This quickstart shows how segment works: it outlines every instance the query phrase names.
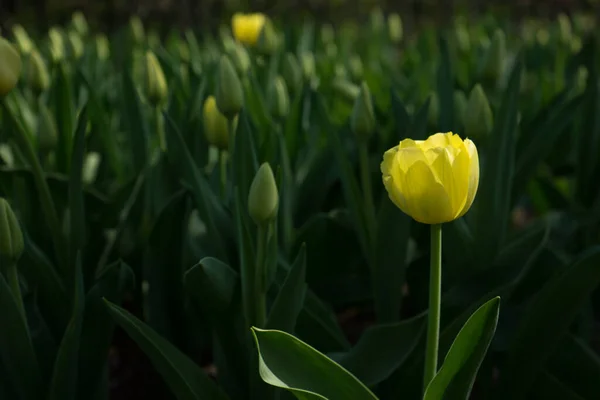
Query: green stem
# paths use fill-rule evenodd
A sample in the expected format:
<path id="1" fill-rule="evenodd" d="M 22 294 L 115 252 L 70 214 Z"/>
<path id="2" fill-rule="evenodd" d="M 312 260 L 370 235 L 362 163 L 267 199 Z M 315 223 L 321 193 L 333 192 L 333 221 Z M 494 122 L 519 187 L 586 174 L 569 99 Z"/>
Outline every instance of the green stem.
<path id="1" fill-rule="evenodd" d="M 359 143 L 359 163 L 361 183 L 364 199 L 365 216 L 366 220 L 369 250 L 370 252 L 374 251 L 373 247 L 375 239 L 375 229 L 376 225 L 375 208 L 373 198 L 370 174 L 368 152 L 367 144 L 364 140 Z"/>
<path id="2" fill-rule="evenodd" d="M 268 232 L 268 226 L 259 226 L 257 230 L 257 248 L 254 283 L 255 285 L 255 297 L 254 295 L 255 317 L 254 326 L 260 328 L 264 328 L 266 321 L 266 273 L 266 251 Z"/>
<path id="3" fill-rule="evenodd" d="M 219 150 L 219 166 L 221 190 L 221 197 L 224 202 L 226 198 L 227 178 L 227 152 L 224 150 Z"/>
<path id="4" fill-rule="evenodd" d="M 12 136 L 23 155 L 30 165 L 34 180 L 35 185 L 38 192 L 40 203 L 46 223 L 50 229 L 57 263 L 61 269 L 65 270 L 69 266 L 66 262 L 66 246 L 64 246 L 64 239 L 60 221 L 54 203 L 49 187 L 45 179 L 45 175 L 32 144 L 29 139 L 24 127 L 15 117 L 5 101 L 1 101 L 5 115 L 10 119 L 16 129 L 16 133 Z"/>
<path id="5" fill-rule="evenodd" d="M 442 275 L 441 264 L 442 242 L 442 229 L 441 224 L 431 225 L 431 247 L 430 270 L 429 304 L 428 321 L 424 378 L 424 391 L 437 374 L 437 367 L 439 343 L 440 320 L 441 306 L 441 283 Z"/>
<path id="6" fill-rule="evenodd" d="M 10 263 L 6 271 L 8 282 L 18 307 L 20 313 L 26 322 L 26 315 L 22 298 L 19 280 L 17 266 L 15 263 Z"/>

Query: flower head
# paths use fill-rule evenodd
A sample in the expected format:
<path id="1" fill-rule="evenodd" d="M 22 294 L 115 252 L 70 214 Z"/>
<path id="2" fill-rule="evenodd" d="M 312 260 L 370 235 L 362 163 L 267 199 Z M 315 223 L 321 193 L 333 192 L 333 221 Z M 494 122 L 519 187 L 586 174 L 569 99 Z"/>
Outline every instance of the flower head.
<path id="1" fill-rule="evenodd" d="M 385 152 L 381 167 L 383 182 L 391 200 L 404 212 L 419 222 L 427 224 L 438 224 L 454 220 L 464 215 L 471 207 L 477 191 L 479 180 L 479 160 L 476 146 L 470 139 L 463 140 L 457 135 L 449 132 L 433 134 L 426 141 L 407 139 L 401 141 L 399 145 Z"/>
<path id="2" fill-rule="evenodd" d="M 239 41 L 247 45 L 252 46 L 256 44 L 263 28 L 267 20 L 265 15 L 260 13 L 245 14 L 237 13 L 232 17 L 232 28 L 234 37 Z"/>

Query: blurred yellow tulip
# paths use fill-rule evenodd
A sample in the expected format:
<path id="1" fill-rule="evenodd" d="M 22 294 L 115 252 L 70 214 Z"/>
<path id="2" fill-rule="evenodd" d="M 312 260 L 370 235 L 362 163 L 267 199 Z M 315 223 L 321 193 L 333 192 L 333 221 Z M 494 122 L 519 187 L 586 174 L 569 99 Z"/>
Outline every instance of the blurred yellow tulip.
<path id="1" fill-rule="evenodd" d="M 232 29 L 234 37 L 239 41 L 250 46 L 254 46 L 257 42 L 261 32 L 267 20 L 266 15 L 259 13 L 246 14 L 236 13 L 232 18 Z"/>
<path id="2" fill-rule="evenodd" d="M 18 52 L 14 46 L 4 38 L 0 37 L 0 97 L 5 95 L 13 89 L 16 85 L 20 76 L 22 68 L 22 62 Z"/>
<path id="3" fill-rule="evenodd" d="M 228 151 L 229 145 L 229 128 L 227 119 L 219 110 L 214 96 L 210 96 L 204 101 L 203 112 L 203 119 L 205 136 L 209 144 L 214 146 L 220 150 Z M 237 121 L 237 115 L 234 121 L 234 128 Z"/>
<path id="4" fill-rule="evenodd" d="M 385 152 L 381 168 L 384 184 L 390 198 L 395 205 L 418 222 L 429 224 L 438 224 L 452 221 L 464 215 L 471 207 L 477 191 L 479 180 L 479 162 L 477 148 L 470 139 L 463 140 L 457 135 L 449 132 L 434 134 L 424 141 L 420 140 L 405 139 L 397 146 Z"/>

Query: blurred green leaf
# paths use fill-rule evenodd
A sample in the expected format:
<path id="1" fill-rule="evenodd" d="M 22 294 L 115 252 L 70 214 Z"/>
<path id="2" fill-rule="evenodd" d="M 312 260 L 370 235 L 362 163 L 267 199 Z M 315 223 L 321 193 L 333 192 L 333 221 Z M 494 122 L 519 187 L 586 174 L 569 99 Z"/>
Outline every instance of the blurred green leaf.
<path id="1" fill-rule="evenodd" d="M 144 170 L 148 161 L 148 140 L 150 136 L 147 120 L 143 114 L 141 100 L 131 74 L 127 72 L 122 72 L 122 103 L 124 119 L 126 130 L 129 136 L 134 171 L 138 173 Z"/>
<path id="2" fill-rule="evenodd" d="M 439 114 L 438 129 L 442 132 L 456 131 L 456 126 L 454 122 L 454 83 L 452 66 L 447 39 L 440 35 L 439 42 L 440 55 L 441 57 L 437 73 L 437 94 L 439 101 Z"/>
<path id="3" fill-rule="evenodd" d="M 52 104 L 54 105 L 54 114 L 56 119 L 58 134 L 58 138 L 56 158 L 57 166 L 58 171 L 65 174 L 69 173 L 75 121 L 75 104 L 73 98 L 73 89 L 71 79 L 67 72 L 66 65 L 59 62 L 56 72 L 51 91 Z"/>

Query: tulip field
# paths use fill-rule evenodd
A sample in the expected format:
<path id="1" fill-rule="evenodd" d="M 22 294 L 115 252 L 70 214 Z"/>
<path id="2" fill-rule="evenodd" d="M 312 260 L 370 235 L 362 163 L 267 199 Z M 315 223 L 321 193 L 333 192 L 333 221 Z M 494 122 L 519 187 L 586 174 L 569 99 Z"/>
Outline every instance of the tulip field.
<path id="1" fill-rule="evenodd" d="M 445 25 L 422 24 L 405 30 L 403 15 L 375 10 L 366 19 L 325 22 L 307 18 L 293 23 L 261 13 L 236 13 L 215 30 L 173 28 L 161 32 L 136 16 L 114 31 L 100 32 L 78 11 L 65 23 L 43 31 L 16 22 L 0 33 L 0 400 L 91 400 L 130 399 L 225 400 L 264 399 L 395 400 L 524 399 L 600 400 L 600 32 L 595 15 L 578 12 L 547 18 L 505 19 L 492 14 L 451 16 Z"/>

